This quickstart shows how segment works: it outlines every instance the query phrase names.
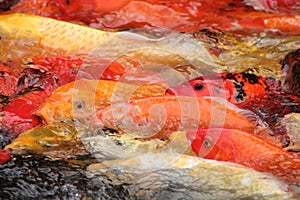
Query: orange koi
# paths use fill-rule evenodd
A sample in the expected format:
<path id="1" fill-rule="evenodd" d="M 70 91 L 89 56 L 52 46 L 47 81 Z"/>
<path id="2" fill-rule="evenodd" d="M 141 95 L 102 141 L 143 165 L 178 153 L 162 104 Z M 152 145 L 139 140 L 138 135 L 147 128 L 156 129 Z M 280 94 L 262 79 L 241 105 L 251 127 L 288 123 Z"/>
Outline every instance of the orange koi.
<path id="1" fill-rule="evenodd" d="M 3 85 L 0 85 L 0 93 L 3 87 L 3 95 L 7 95 L 10 94 L 12 96 L 4 98 L 3 103 L 4 103 L 0 117 L 2 118 L 0 125 L 1 129 L 9 135 L 16 136 L 20 133 L 42 123 L 41 120 L 33 114 L 36 111 L 52 92 L 57 87 L 64 85 L 77 79 L 87 78 L 96 79 L 103 79 L 118 80 L 127 71 L 120 63 L 97 59 L 88 60 L 84 67 L 81 66 L 85 60 L 83 57 L 71 56 L 63 56 L 59 57 L 33 57 L 33 64 L 22 66 L 26 67 L 21 73 L 17 75 L 19 77 L 12 76 L 14 81 L 11 81 L 11 76 L 7 76 L 10 74 L 3 74 L 3 79 L 0 78 L 0 84 L 2 80 Z"/>
<path id="2" fill-rule="evenodd" d="M 70 83 L 57 88 L 45 101 L 36 112 L 36 114 L 42 117 L 48 124 L 52 124 L 53 122 L 64 121 L 72 119 L 88 119 L 88 117 L 92 116 L 95 111 L 103 109 L 112 104 L 110 102 L 126 100 L 132 98 L 163 95 L 166 89 L 165 85 L 158 83 L 140 85 L 104 80 L 88 80 L 82 79 Z"/>
<path id="3" fill-rule="evenodd" d="M 200 98 L 177 96 L 158 96 L 160 97 L 155 97 L 132 99 L 126 102 L 112 104 L 112 106 L 103 110 L 99 110 L 96 115 L 102 125 L 112 128 L 124 130 L 126 132 L 135 132 L 144 134 L 142 139 L 151 139 L 155 138 L 162 139 L 167 139 L 172 132 L 177 131 L 184 131 L 196 129 L 200 127 L 215 127 L 238 128 L 242 130 L 246 130 L 253 132 L 260 127 L 264 127 L 264 125 L 256 115 L 249 111 L 245 111 L 240 109 L 220 98 Z"/>
<path id="4" fill-rule="evenodd" d="M 12 9 L 3 13 L 25 13 L 49 17 L 61 20 L 83 23 L 91 27 L 103 29 L 146 29 L 151 28 L 185 32 L 195 31 L 211 27 L 227 31 L 231 31 L 244 33 L 255 32 L 263 32 L 278 33 L 290 35 L 299 35 L 299 13 L 291 3 L 282 3 L 278 0 L 278 3 L 282 8 L 276 10 L 280 13 L 268 13 L 261 11 L 256 11 L 250 7 L 245 5 L 242 1 L 228 0 L 221 0 L 212 2 L 208 0 L 181 0 L 173 1 L 151 0 L 140 1 L 138 0 L 123 0 L 117 1 L 109 0 L 104 2 L 103 0 L 90 0 L 86 1 L 80 0 L 76 1 L 68 0 L 60 0 L 56 1 L 50 0 L 43 1 L 39 0 L 34 1 L 30 0 L 24 0 L 15 5 Z M 292 10 L 297 12 L 286 12 L 286 10 Z M 294 16 L 290 13 L 298 14 Z M 283 9 L 284 7 L 288 7 L 288 9 Z"/>
<path id="5" fill-rule="evenodd" d="M 254 169 L 263 172 L 268 172 L 280 177 L 284 180 L 300 184 L 300 156 L 283 150 L 261 139 L 254 135 L 242 130 L 213 128 L 208 129 L 199 129 L 195 131 L 189 131 L 186 136 L 191 143 L 192 150 L 200 157 L 204 158 L 237 163 Z"/>

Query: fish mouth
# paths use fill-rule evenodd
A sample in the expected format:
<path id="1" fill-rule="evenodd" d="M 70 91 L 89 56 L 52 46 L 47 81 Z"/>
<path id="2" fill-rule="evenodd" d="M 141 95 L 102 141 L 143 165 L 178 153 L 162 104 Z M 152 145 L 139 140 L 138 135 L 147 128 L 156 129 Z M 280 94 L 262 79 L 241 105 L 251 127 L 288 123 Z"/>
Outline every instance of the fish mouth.
<path id="1" fill-rule="evenodd" d="M 165 95 L 176 95 L 176 90 L 173 88 L 168 88 L 167 90 L 166 88 Z"/>
<path id="2" fill-rule="evenodd" d="M 176 87 L 169 88 L 165 91 L 165 95 L 171 95 L 175 96 L 173 95 L 180 96 L 186 96 L 197 97 L 197 95 L 195 91 L 193 90 L 191 86 L 180 86 Z"/>

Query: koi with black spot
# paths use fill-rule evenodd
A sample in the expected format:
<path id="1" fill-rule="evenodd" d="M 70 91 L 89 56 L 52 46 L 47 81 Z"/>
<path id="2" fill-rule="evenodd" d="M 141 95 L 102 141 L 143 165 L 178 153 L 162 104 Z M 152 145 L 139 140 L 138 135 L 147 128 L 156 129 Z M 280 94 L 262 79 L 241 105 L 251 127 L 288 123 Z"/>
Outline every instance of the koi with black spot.
<path id="1" fill-rule="evenodd" d="M 300 99 L 287 91 L 281 86 L 281 82 L 271 77 L 264 77 L 244 72 L 238 73 L 230 72 L 232 73 L 227 73 L 213 74 L 196 78 L 176 87 L 170 88 L 166 91 L 166 94 L 184 96 L 198 96 L 196 97 L 213 96 L 220 97 L 225 99 L 229 102 L 241 108 L 247 109 L 252 111 L 261 117 L 266 122 L 271 125 L 279 121 L 281 117 L 291 112 L 300 112 Z"/>
<path id="2" fill-rule="evenodd" d="M 263 77 L 248 73 L 245 72 L 239 73 L 230 72 L 232 73 L 227 73 L 213 74 L 205 76 L 198 77 L 187 82 L 177 87 L 169 88 L 166 93 L 186 96 L 215 96 L 224 98 L 231 103 L 237 105 L 246 101 L 252 98 L 261 97 L 269 93 L 280 93 L 282 90 L 281 86 L 281 82 L 269 77 Z"/>

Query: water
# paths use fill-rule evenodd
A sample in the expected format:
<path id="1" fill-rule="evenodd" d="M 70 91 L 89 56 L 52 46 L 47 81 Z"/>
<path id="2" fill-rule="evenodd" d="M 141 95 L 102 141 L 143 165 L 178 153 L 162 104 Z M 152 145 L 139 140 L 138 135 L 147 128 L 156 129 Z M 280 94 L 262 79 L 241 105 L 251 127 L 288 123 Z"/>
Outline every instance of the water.
<path id="1" fill-rule="evenodd" d="M 128 196 L 128 191 L 126 190 L 126 186 L 109 184 L 109 180 L 95 183 L 89 180 L 84 173 L 85 166 L 74 163 L 59 161 L 52 161 L 37 155 L 29 155 L 24 157 L 16 156 L 12 160 L 7 163 L 0 166 L 0 199 L 111 199 L 115 198 L 119 199 L 123 199 Z M 88 158 L 80 158 L 84 160 Z M 77 162 L 81 162 L 79 158 Z"/>
<path id="2" fill-rule="evenodd" d="M 296 198 L 300 195 L 299 186 L 288 186 L 274 177 L 267 174 L 257 173 L 239 166 L 216 162 L 204 162 L 197 168 L 194 164 L 202 161 L 191 156 L 177 165 L 172 162 L 161 168 L 154 168 L 164 162 L 166 158 L 172 157 L 171 153 L 158 152 L 162 157 L 149 159 L 145 154 L 157 150 L 171 149 L 177 152 L 192 155 L 185 140 L 181 139 L 167 146 L 164 142 L 151 142 L 145 147 L 134 140 L 133 133 L 129 134 L 131 138 L 123 138 L 114 133 L 108 135 L 92 135 L 85 138 L 85 145 L 95 145 L 92 152 L 93 156 L 87 154 L 71 156 L 66 159 L 60 152 L 80 148 L 75 145 L 60 151 L 52 151 L 51 147 L 55 147 L 56 143 L 51 146 L 39 146 L 39 151 L 26 149 L 19 155 L 14 155 L 12 160 L 0 166 L 0 199 L 150 199 L 225 199 L 289 199 Z M 245 71 L 264 76 L 269 76 L 283 81 L 284 75 L 281 71 L 280 60 L 289 52 L 300 47 L 300 36 L 285 36 L 263 33 L 251 33 L 244 35 L 233 35 L 210 27 L 205 28 L 199 25 L 201 30 L 183 34 L 175 32 L 166 35 L 166 30 L 161 31 L 147 27 L 117 34 L 98 44 L 93 50 L 88 52 L 89 57 L 94 57 L 115 60 L 132 70 L 122 77 L 122 81 L 137 84 L 164 82 L 169 86 L 175 86 L 200 75 L 226 71 L 231 72 L 238 72 Z M 1 48 L 4 53 L 2 62 L 7 62 L 7 59 L 16 58 L 28 62 L 33 55 L 62 55 L 68 52 L 79 54 L 83 52 L 65 50 L 57 51 L 40 45 L 35 38 L 14 38 L 14 31 L 1 33 Z M 11 140 L 2 132 L 0 138 L 0 147 L 2 148 Z M 100 161 L 105 163 L 106 168 L 102 166 L 96 166 L 93 173 L 92 166 Z M 38 142 L 45 141 L 53 141 L 41 136 Z M 97 19 L 99 24 L 89 24 L 96 27 L 101 25 L 101 19 Z M 62 38 L 61 46 L 68 47 Z M 294 192 L 287 192 L 289 187 L 293 188 Z M 195 168 L 184 167 L 189 164 Z M 158 76 L 149 78 L 149 74 Z M 86 130 L 85 135 L 92 134 Z M 185 28 L 186 24 L 178 30 Z M 229 171 L 225 176 L 224 171 Z M 103 20 L 109 21 L 109 17 Z M 143 73 L 138 72 L 142 69 Z"/>

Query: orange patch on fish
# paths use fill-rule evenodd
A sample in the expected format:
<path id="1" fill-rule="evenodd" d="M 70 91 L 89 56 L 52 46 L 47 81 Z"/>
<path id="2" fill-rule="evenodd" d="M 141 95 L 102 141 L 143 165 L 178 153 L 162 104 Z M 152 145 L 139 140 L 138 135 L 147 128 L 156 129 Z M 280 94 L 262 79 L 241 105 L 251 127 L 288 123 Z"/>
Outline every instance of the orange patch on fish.
<path id="1" fill-rule="evenodd" d="M 111 105 L 111 102 L 115 102 L 124 101 L 135 97 L 154 96 L 163 95 L 167 87 L 162 84 L 150 84 L 140 85 L 104 80 L 86 80 L 78 80 L 57 88 L 36 113 L 44 118 L 49 125 L 56 121 L 63 121 L 73 119 L 85 119 L 89 117 L 92 117 L 96 110 L 101 110 Z"/>
<path id="2" fill-rule="evenodd" d="M 300 155 L 289 153 L 275 146 L 270 143 L 259 138 L 253 134 L 242 130 L 230 129 L 211 128 L 209 129 L 199 129 L 195 131 L 191 131 L 187 133 L 187 138 L 190 140 L 192 149 L 199 157 L 237 163 L 263 172 L 269 172 L 280 177 L 285 180 L 291 182 L 300 183 Z"/>
<path id="3" fill-rule="evenodd" d="M 116 103 L 104 110 L 97 111 L 97 117 L 102 125 L 117 129 L 121 129 L 127 132 L 137 132 L 141 134 L 141 139 L 151 139 L 155 138 L 162 139 L 167 139 L 172 132 L 177 131 L 186 131 L 201 128 L 215 127 L 236 128 L 253 132 L 259 127 L 261 128 L 265 126 L 256 115 L 248 111 L 242 110 L 220 98 L 200 98 L 177 96 L 162 96 L 158 97 L 148 97 L 136 99 L 132 99 L 127 102 L 120 103 Z"/>

